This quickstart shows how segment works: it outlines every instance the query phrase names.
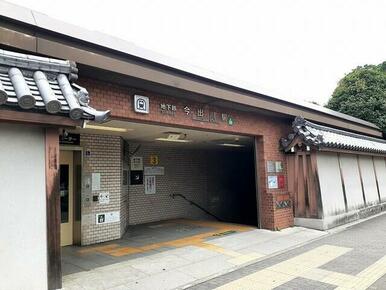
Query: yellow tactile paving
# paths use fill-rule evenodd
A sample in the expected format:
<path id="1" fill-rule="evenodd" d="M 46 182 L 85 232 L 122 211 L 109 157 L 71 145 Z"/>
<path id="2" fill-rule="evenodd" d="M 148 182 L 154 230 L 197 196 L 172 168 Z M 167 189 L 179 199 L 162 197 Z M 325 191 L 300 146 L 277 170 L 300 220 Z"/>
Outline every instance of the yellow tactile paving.
<path id="1" fill-rule="evenodd" d="M 246 289 L 272 289 L 300 276 L 310 270 L 319 267 L 351 250 L 350 248 L 339 247 L 328 245 L 324 245 L 307 252 L 257 272 L 236 280 L 215 289 L 223 290 Z"/>
<path id="2" fill-rule="evenodd" d="M 204 233 L 169 241 L 151 244 L 139 247 L 135 247 L 121 246 L 117 244 L 87 248 L 79 251 L 79 253 L 91 253 L 95 251 L 117 257 L 131 254 L 153 250 L 164 247 L 174 247 L 176 248 L 188 246 L 195 246 L 204 248 L 224 254 L 233 257 L 237 257 L 242 256 L 242 254 L 213 245 L 205 243 L 205 239 L 214 235 L 229 231 L 243 232 L 255 229 L 250 226 L 241 225 L 210 221 L 189 220 L 181 219 L 175 220 L 169 221 L 165 224 L 171 224 L 175 223 L 193 225 L 212 228 L 215 230 Z"/>
<path id="3" fill-rule="evenodd" d="M 225 249 L 219 246 L 202 242 L 200 243 L 193 244 L 196 246 L 207 249 L 213 251 L 223 254 L 233 257 L 238 257 L 242 256 L 242 254 L 235 251 Z"/>
<path id="4" fill-rule="evenodd" d="M 112 256 L 119 257 L 125 255 L 137 253 L 143 252 L 143 250 L 136 248 L 129 247 L 125 247 L 111 252 L 110 255 Z"/>

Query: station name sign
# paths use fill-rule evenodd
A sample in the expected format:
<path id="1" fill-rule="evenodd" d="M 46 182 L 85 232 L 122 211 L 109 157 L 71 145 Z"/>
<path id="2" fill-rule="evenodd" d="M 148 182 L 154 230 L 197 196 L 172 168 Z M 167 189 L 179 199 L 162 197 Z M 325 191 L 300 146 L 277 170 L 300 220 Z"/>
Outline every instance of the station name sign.
<path id="1" fill-rule="evenodd" d="M 225 123 L 229 126 L 233 126 L 235 122 L 234 117 L 228 112 L 222 112 L 218 110 L 215 110 L 207 105 L 197 104 L 186 104 L 182 105 L 169 102 L 161 102 L 157 104 L 159 112 L 164 115 L 172 116 L 176 116 L 178 112 L 182 112 L 184 116 L 192 120 L 202 122 L 206 122 L 216 124 Z M 144 114 L 149 114 L 150 110 L 150 101 L 149 97 L 140 95 L 134 95 L 134 112 Z"/>

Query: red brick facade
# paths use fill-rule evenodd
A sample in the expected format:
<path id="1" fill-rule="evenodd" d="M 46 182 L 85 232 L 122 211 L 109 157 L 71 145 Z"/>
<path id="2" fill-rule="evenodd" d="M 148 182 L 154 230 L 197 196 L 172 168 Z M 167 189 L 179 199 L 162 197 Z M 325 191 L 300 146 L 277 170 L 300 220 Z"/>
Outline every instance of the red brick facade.
<path id="1" fill-rule="evenodd" d="M 257 138 L 259 178 L 258 182 L 261 202 L 261 224 L 263 228 L 275 230 L 285 228 L 293 225 L 293 217 L 292 208 L 277 209 L 276 205 L 277 201 L 289 199 L 287 183 L 287 169 L 285 156 L 279 148 L 279 139 L 287 135 L 290 130 L 290 124 L 282 119 L 273 117 L 264 116 L 257 113 L 238 111 L 226 108 L 215 107 L 210 105 L 204 105 L 187 100 L 179 99 L 126 87 L 89 79 L 81 79 L 80 84 L 87 88 L 91 97 L 91 105 L 97 109 L 105 110 L 109 109 L 112 113 L 112 118 L 124 120 L 173 126 L 247 135 Z M 285 186 L 281 189 L 268 189 L 266 165 L 267 160 L 283 161 L 284 168 Z M 141 94 L 150 97 L 150 114 L 137 114 L 133 108 L 133 94 Z M 205 121 L 194 120 L 192 113 L 202 108 L 207 116 Z M 166 112 L 161 110 L 161 104 L 176 106 L 174 112 Z M 229 125 L 227 121 L 222 121 L 222 113 L 232 117 L 233 124 Z M 209 114 L 215 114 L 216 121 L 209 121 Z M 187 106 L 191 110 L 189 115 L 183 110 Z"/>

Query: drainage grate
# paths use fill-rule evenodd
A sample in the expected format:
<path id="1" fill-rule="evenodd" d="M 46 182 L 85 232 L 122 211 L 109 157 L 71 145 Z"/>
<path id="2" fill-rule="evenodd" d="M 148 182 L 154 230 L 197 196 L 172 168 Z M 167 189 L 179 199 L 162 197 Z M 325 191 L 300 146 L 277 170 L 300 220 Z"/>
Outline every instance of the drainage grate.
<path id="1" fill-rule="evenodd" d="M 213 236 L 224 236 L 236 233 L 236 231 L 232 230 L 228 230 L 230 231 L 227 231 L 219 233 L 213 234 Z"/>

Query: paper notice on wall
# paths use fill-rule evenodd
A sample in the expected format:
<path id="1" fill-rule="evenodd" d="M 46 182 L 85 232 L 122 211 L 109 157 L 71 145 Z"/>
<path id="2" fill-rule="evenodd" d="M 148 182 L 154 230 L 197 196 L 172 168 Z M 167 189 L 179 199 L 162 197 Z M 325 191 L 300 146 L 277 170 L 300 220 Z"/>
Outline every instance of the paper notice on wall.
<path id="1" fill-rule="evenodd" d="M 100 173 L 92 173 L 92 191 L 96 191 L 100 190 L 100 183 L 101 177 Z"/>
<path id="2" fill-rule="evenodd" d="M 131 157 L 130 162 L 130 170 L 133 171 L 142 171 L 143 169 L 143 159 L 142 157 L 134 156 L 135 157 Z"/>
<path id="3" fill-rule="evenodd" d="M 145 194 L 155 194 L 156 192 L 156 176 L 145 176 Z"/>

